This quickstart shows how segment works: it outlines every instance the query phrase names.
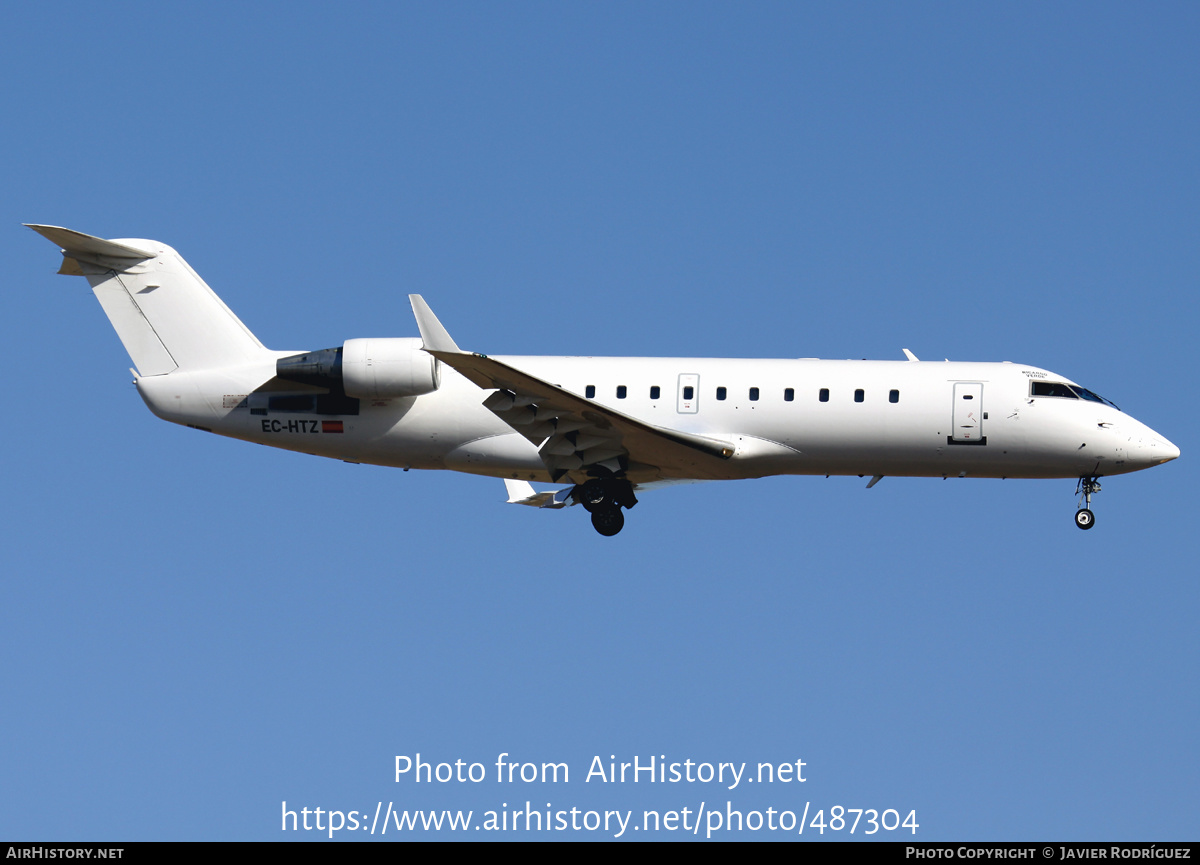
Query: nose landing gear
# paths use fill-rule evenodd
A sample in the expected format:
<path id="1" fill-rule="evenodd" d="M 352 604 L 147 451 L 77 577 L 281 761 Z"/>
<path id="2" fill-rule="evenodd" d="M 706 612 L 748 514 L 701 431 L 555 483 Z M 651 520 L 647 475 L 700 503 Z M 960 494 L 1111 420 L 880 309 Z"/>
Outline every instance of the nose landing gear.
<path id="1" fill-rule="evenodd" d="M 1076 490 L 1079 508 L 1075 515 L 1075 524 L 1081 529 L 1086 530 L 1092 528 L 1095 523 L 1095 517 L 1090 507 L 1092 494 L 1101 492 L 1098 475 L 1091 477 L 1080 477 Z"/>
<path id="2" fill-rule="evenodd" d="M 591 515 L 592 524 L 598 533 L 604 536 L 613 536 L 620 532 L 625 522 L 621 508 L 632 508 L 637 502 L 631 483 L 626 479 L 610 477 L 606 478 L 592 478 L 576 488 L 575 497 Z"/>

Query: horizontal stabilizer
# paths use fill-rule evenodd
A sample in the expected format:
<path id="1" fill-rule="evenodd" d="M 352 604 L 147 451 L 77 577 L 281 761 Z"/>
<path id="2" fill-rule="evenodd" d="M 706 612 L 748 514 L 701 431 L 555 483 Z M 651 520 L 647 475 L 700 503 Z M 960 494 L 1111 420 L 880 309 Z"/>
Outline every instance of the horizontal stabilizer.
<path id="1" fill-rule="evenodd" d="M 65 228 L 56 226 L 28 224 L 25 225 L 59 246 L 66 254 L 81 253 L 87 255 L 100 255 L 122 259 L 144 260 L 154 258 L 157 253 L 150 251 L 146 251 Z"/>

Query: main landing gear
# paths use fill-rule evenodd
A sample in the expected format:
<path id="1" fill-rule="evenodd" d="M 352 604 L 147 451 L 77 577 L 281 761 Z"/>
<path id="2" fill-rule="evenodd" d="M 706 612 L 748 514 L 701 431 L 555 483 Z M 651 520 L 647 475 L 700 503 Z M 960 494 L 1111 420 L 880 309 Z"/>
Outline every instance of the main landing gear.
<path id="1" fill-rule="evenodd" d="M 1092 528 L 1095 523 L 1095 517 L 1090 507 L 1092 494 L 1101 492 L 1098 476 L 1080 478 L 1076 490 L 1079 508 L 1075 515 L 1075 524 L 1081 529 L 1086 530 Z"/>
<path id="2" fill-rule="evenodd" d="M 575 495 L 580 504 L 590 513 L 593 526 L 600 535 L 607 536 L 614 536 L 622 530 L 625 520 L 621 508 L 632 508 L 637 502 L 630 482 L 622 478 L 609 477 L 607 478 L 592 478 L 576 488 Z"/>

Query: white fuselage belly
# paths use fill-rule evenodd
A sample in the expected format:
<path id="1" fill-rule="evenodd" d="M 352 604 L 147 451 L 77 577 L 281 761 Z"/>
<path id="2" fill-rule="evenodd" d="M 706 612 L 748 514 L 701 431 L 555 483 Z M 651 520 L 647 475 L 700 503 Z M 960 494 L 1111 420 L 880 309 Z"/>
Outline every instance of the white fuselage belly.
<path id="1" fill-rule="evenodd" d="M 1107 475 L 1133 471 L 1162 462 L 1170 444 L 1140 422 L 1108 405 L 1077 399 L 1030 396 L 1030 380 L 1070 381 L 1037 368 L 1008 363 L 568 357 L 503 357 L 501 361 L 584 397 L 593 386 L 595 402 L 653 425 L 731 442 L 738 450 L 712 478 L 748 478 L 779 474 L 835 474 L 1044 478 Z M 536 447 L 481 404 L 488 393 L 445 366 L 439 389 L 425 396 L 361 401 L 358 415 L 333 416 L 252 408 L 243 398 L 274 377 L 273 360 L 253 366 L 138 378 L 139 393 L 159 417 L 232 437 L 342 460 L 402 467 L 455 470 L 498 477 L 551 481 Z M 634 470 L 629 475 L 637 483 L 663 478 L 659 471 Z"/>

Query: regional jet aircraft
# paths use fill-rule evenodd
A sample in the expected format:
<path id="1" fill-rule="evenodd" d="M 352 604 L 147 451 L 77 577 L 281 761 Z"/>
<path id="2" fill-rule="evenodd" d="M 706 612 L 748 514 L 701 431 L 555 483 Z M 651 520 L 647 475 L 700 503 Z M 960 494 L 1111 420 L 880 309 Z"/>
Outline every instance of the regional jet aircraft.
<path id="1" fill-rule="evenodd" d="M 1034 366 L 1009 363 L 921 362 L 905 348 L 906 361 L 873 361 L 489 356 L 461 350 L 420 295 L 410 295 L 420 338 L 351 338 L 338 347 L 304 352 L 267 350 L 170 246 L 147 239 L 106 240 L 55 226 L 30 225 L 64 253 L 60 273 L 85 276 L 135 365 L 134 384 L 150 410 L 160 418 L 216 434 L 350 462 L 420 469 L 449 469 L 505 479 L 509 502 L 543 508 L 583 505 L 600 535 L 616 535 L 642 489 L 681 481 L 755 478 L 777 474 L 870 476 L 868 489 L 885 476 L 1077 479 L 1079 529 L 1095 525 L 1090 503 L 1102 477 L 1145 469 L 1178 458 L 1179 448 L 1106 399 L 1062 376 Z M 536 492 L 530 482 L 556 484 L 558 489 Z"/>

